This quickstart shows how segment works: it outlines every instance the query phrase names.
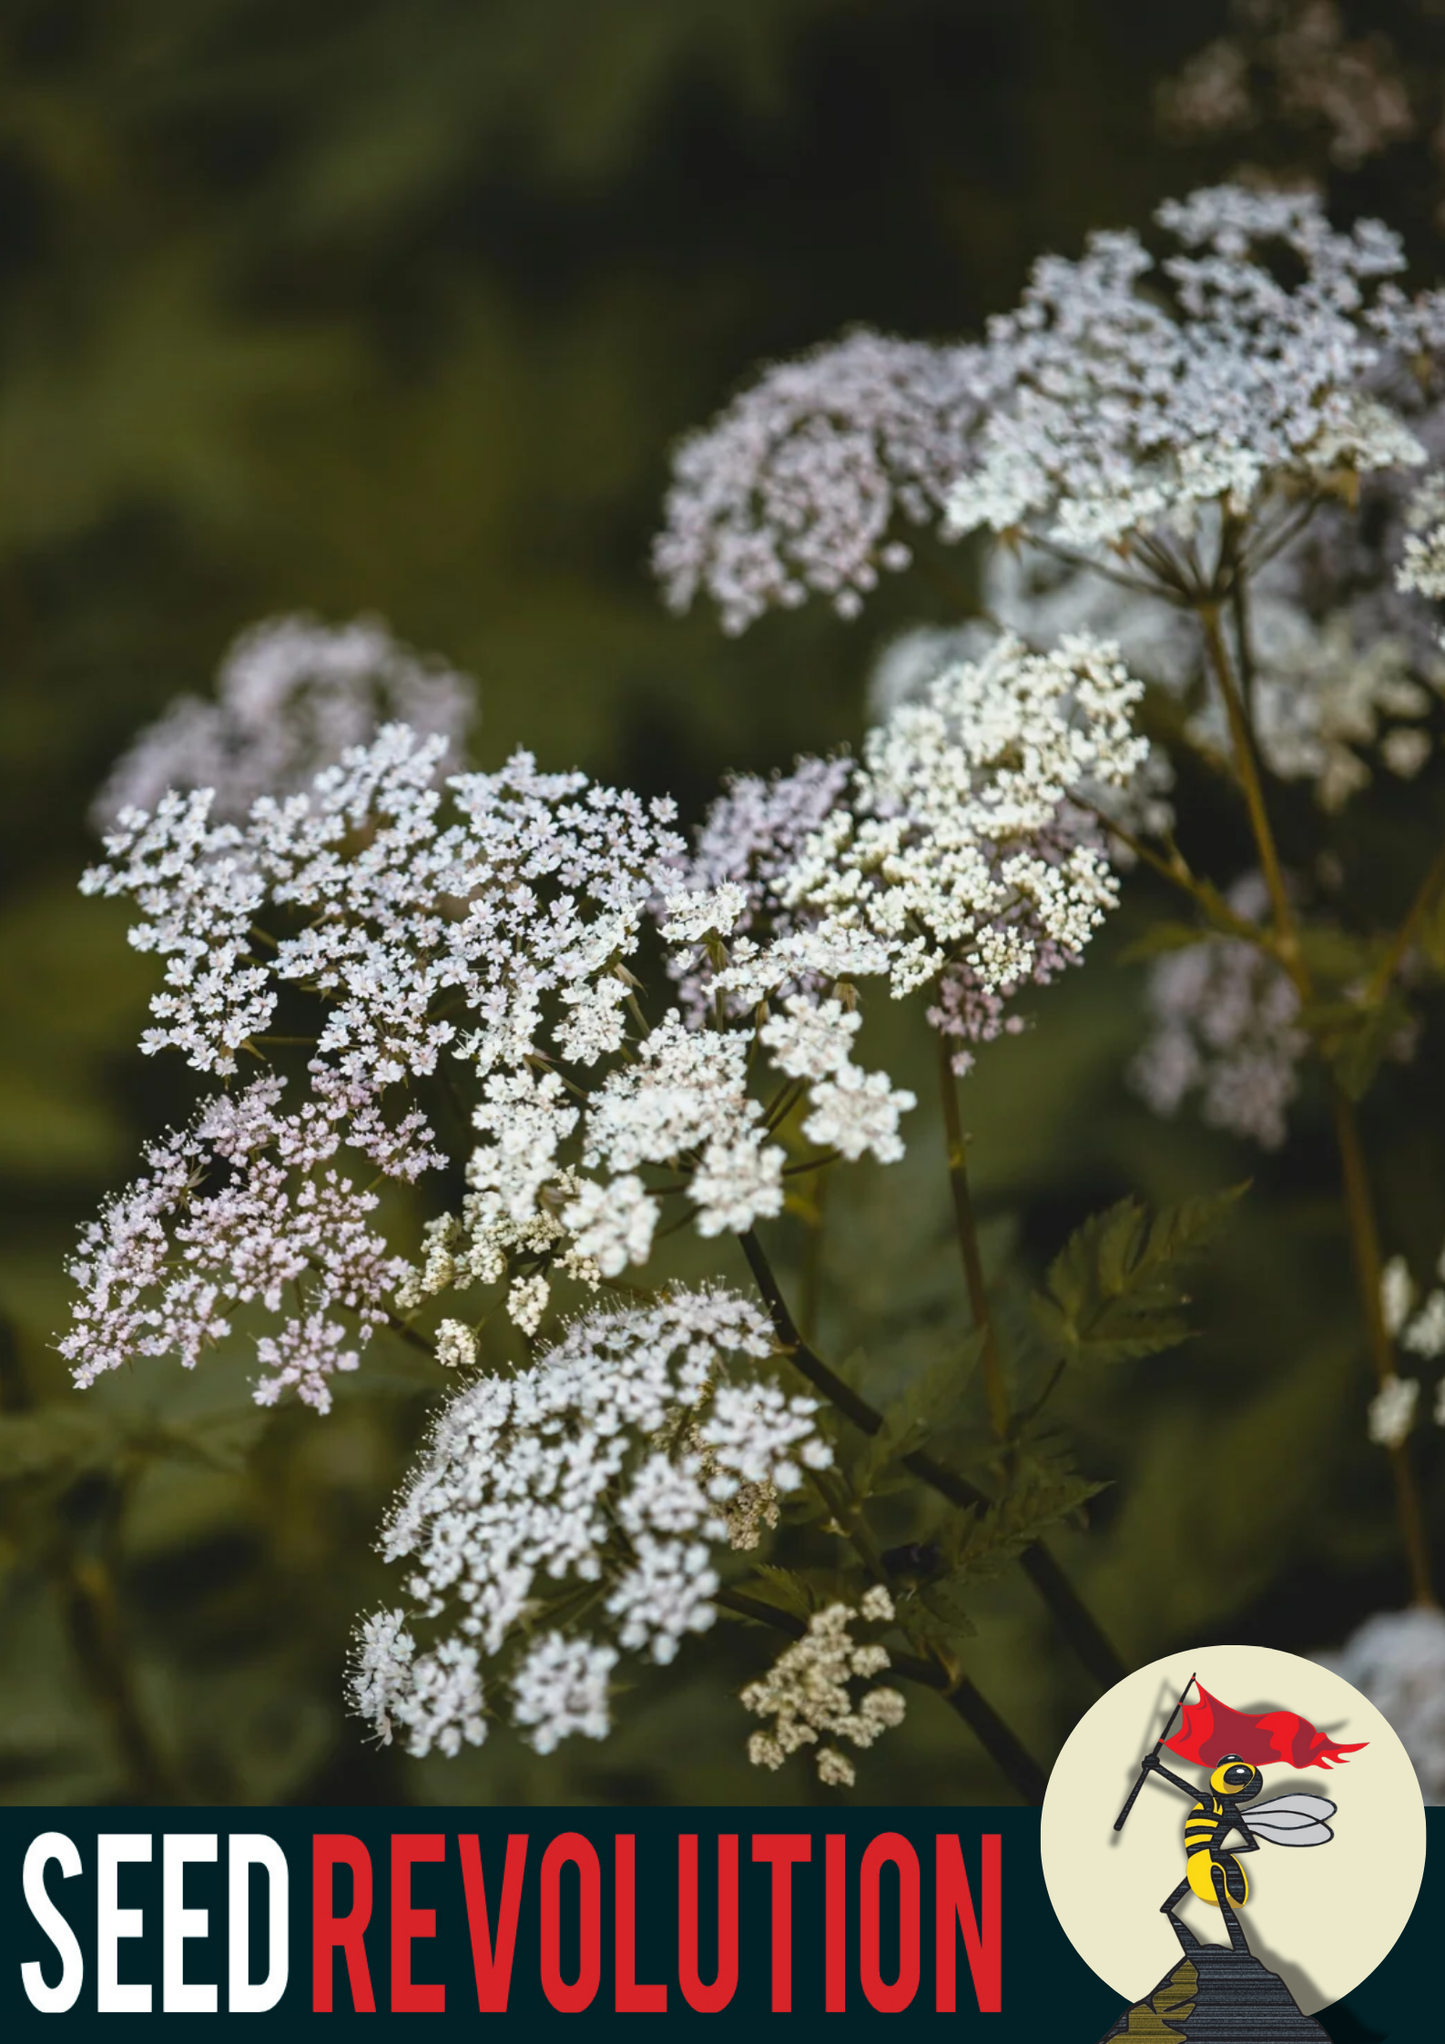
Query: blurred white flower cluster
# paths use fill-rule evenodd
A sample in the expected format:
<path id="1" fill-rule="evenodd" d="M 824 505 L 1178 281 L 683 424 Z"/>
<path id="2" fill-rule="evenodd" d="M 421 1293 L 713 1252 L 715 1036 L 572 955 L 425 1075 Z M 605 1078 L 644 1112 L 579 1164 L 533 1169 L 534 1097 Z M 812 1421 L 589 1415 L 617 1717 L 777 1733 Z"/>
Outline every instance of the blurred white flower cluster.
<path id="1" fill-rule="evenodd" d="M 1445 1359 L 1445 1249 L 1441 1252 L 1434 1273 L 1436 1282 L 1420 1294 L 1404 1257 L 1394 1256 L 1384 1267 L 1381 1280 L 1381 1312 L 1386 1332 L 1404 1354 L 1426 1364 Z M 1401 1446 L 1413 1428 L 1421 1390 L 1419 1378 L 1398 1373 L 1386 1379 L 1372 1401 L 1368 1412 L 1368 1430 L 1372 1442 L 1392 1448 Z M 1445 1427 L 1445 1375 L 1437 1381 L 1433 1412 L 1434 1422 Z"/>
<path id="2" fill-rule="evenodd" d="M 151 810 L 168 790 L 212 790 L 211 817 L 240 823 L 260 796 L 283 796 L 303 789 L 348 749 L 370 742 L 385 723 L 403 722 L 424 736 L 440 736 L 455 754 L 475 716 L 475 684 L 439 661 L 421 656 L 397 641 L 382 621 L 368 617 L 332 627 L 306 615 L 269 619 L 249 628 L 234 643 L 221 663 L 213 700 L 184 694 L 141 734 L 118 762 L 93 804 L 92 820 L 100 831 L 112 828 L 124 809 Z"/>
<path id="3" fill-rule="evenodd" d="M 395 1507 L 382 1544 L 388 1561 L 408 1563 L 412 1613 L 386 1611 L 364 1622 L 356 1646 L 353 1700 L 385 1739 L 402 1729 L 414 1754 L 480 1741 L 486 1732 L 478 1667 L 500 1665 L 513 1719 L 540 1753 L 574 1733 L 601 1738 L 610 1726 L 606 1682 L 622 1650 L 670 1663 L 684 1637 L 712 1626 L 719 1580 L 711 1550 L 730 1543 L 729 1515 L 743 1493 L 796 1490 L 804 1470 L 827 1467 L 832 1453 L 816 1427 L 814 1399 L 785 1393 L 759 1366 L 773 1352 L 770 1325 L 758 1310 L 725 1290 L 674 1291 L 653 1304 L 589 1313 L 524 1371 L 477 1377 L 443 1408 L 417 1471 Z M 423 1627 L 442 1643 L 419 1655 L 414 1641 Z"/>
<path id="4" fill-rule="evenodd" d="M 1381 1711 L 1402 1741 L 1418 1776 L 1424 1801 L 1431 1805 L 1445 1804 L 1445 1613 L 1433 1608 L 1417 1607 L 1373 1615 L 1335 1653 L 1315 1655 L 1316 1660 L 1340 1674 Z"/>
<path id="5" fill-rule="evenodd" d="M 1158 1115 L 1173 1116 L 1189 1093 L 1199 1090 L 1205 1122 L 1273 1150 L 1284 1142 L 1287 1109 L 1299 1089 L 1298 1068 L 1309 1042 L 1299 1023 L 1300 1001 L 1297 988 L 1279 964 L 1247 939 L 1214 936 L 1163 954 L 1150 969 L 1146 1000 L 1154 1030 L 1129 1069 L 1132 1086 Z M 1242 918 L 1262 924 L 1270 906 L 1261 875 L 1245 874 L 1226 894 L 1227 905 Z"/>

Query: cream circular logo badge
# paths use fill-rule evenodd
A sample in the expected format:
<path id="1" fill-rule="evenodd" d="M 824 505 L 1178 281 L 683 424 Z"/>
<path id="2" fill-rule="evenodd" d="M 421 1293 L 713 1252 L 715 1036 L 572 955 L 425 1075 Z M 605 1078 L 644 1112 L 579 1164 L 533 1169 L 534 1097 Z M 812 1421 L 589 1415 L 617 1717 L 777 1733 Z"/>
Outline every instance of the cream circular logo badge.
<path id="1" fill-rule="evenodd" d="M 1233 2040 L 1231 2044 L 1325 2044 L 1326 2032 L 1312 2017 L 1363 1981 L 1390 1951 L 1410 1917 L 1425 1866 L 1425 1822 L 1421 1793 L 1409 1757 L 1383 1715 L 1336 1673 L 1285 1652 L 1220 1645 L 1169 1656 L 1124 1678 L 1088 1711 L 1066 1742 L 1052 1771 L 1042 1815 L 1042 1864 L 1053 1907 L 1071 1944 L 1126 2004 L 1108 2036 Z"/>

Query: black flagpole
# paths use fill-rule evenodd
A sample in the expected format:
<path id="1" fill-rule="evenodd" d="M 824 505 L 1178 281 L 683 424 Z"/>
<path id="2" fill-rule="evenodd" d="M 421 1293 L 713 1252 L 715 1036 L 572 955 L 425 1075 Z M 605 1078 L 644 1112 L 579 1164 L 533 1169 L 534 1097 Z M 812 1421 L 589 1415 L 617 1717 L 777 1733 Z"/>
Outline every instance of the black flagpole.
<path id="1" fill-rule="evenodd" d="M 1194 1686 L 1196 1678 L 1193 1673 L 1173 1708 L 1165 1727 L 1153 1749 L 1152 1757 L 1157 1757 L 1165 1741 L 1169 1736 L 1188 1695 L 1189 1688 Z M 1148 1771 L 1146 1763 L 1141 1763 L 1138 1777 L 1113 1827 L 1116 1832 L 1121 1830 L 1141 1790 Z"/>

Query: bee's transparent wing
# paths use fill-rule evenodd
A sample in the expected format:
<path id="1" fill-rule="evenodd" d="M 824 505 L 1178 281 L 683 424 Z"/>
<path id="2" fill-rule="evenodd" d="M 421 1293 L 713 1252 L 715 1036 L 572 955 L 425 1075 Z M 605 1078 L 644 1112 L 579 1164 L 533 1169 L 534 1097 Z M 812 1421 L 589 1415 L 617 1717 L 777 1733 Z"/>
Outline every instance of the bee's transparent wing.
<path id="1" fill-rule="evenodd" d="M 1306 1794 L 1290 1794 L 1251 1807 L 1241 1813 L 1250 1832 L 1262 1841 L 1285 1846 L 1312 1846 L 1330 1842 L 1334 1835 L 1326 1821 L 1335 1814 L 1337 1806 L 1327 1798 Z"/>

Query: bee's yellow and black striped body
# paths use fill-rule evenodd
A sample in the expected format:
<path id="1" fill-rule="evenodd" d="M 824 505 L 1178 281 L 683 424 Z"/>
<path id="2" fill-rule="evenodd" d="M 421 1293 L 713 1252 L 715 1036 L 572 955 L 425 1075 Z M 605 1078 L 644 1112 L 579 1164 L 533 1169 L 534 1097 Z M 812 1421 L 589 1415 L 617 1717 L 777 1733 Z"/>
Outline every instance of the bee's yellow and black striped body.
<path id="1" fill-rule="evenodd" d="M 1238 1805 L 1240 1800 L 1250 1800 L 1258 1794 L 1263 1779 L 1258 1770 L 1232 1755 L 1212 1770 L 1208 1786 L 1185 1819 L 1184 1835 L 1188 1886 L 1204 1901 L 1217 1908 L 1221 1904 L 1214 1877 L 1216 1868 L 1222 1874 L 1226 1897 L 1236 1909 L 1244 1906 L 1248 1896 L 1248 1879 L 1235 1854 L 1222 1850 L 1226 1839 L 1242 1827 Z M 1244 1832 L 1246 1846 L 1251 1844 L 1250 1834 Z"/>
<path id="2" fill-rule="evenodd" d="M 1184 1836 L 1189 1884 L 1194 1893 L 1212 1906 L 1220 1906 L 1213 1882 L 1213 1868 L 1217 1866 L 1223 1870 L 1228 1897 L 1236 1908 L 1244 1906 L 1248 1895 L 1248 1878 L 1235 1855 L 1218 1849 L 1232 1825 L 1222 1796 L 1208 1791 L 1195 1805 L 1185 1821 Z"/>

